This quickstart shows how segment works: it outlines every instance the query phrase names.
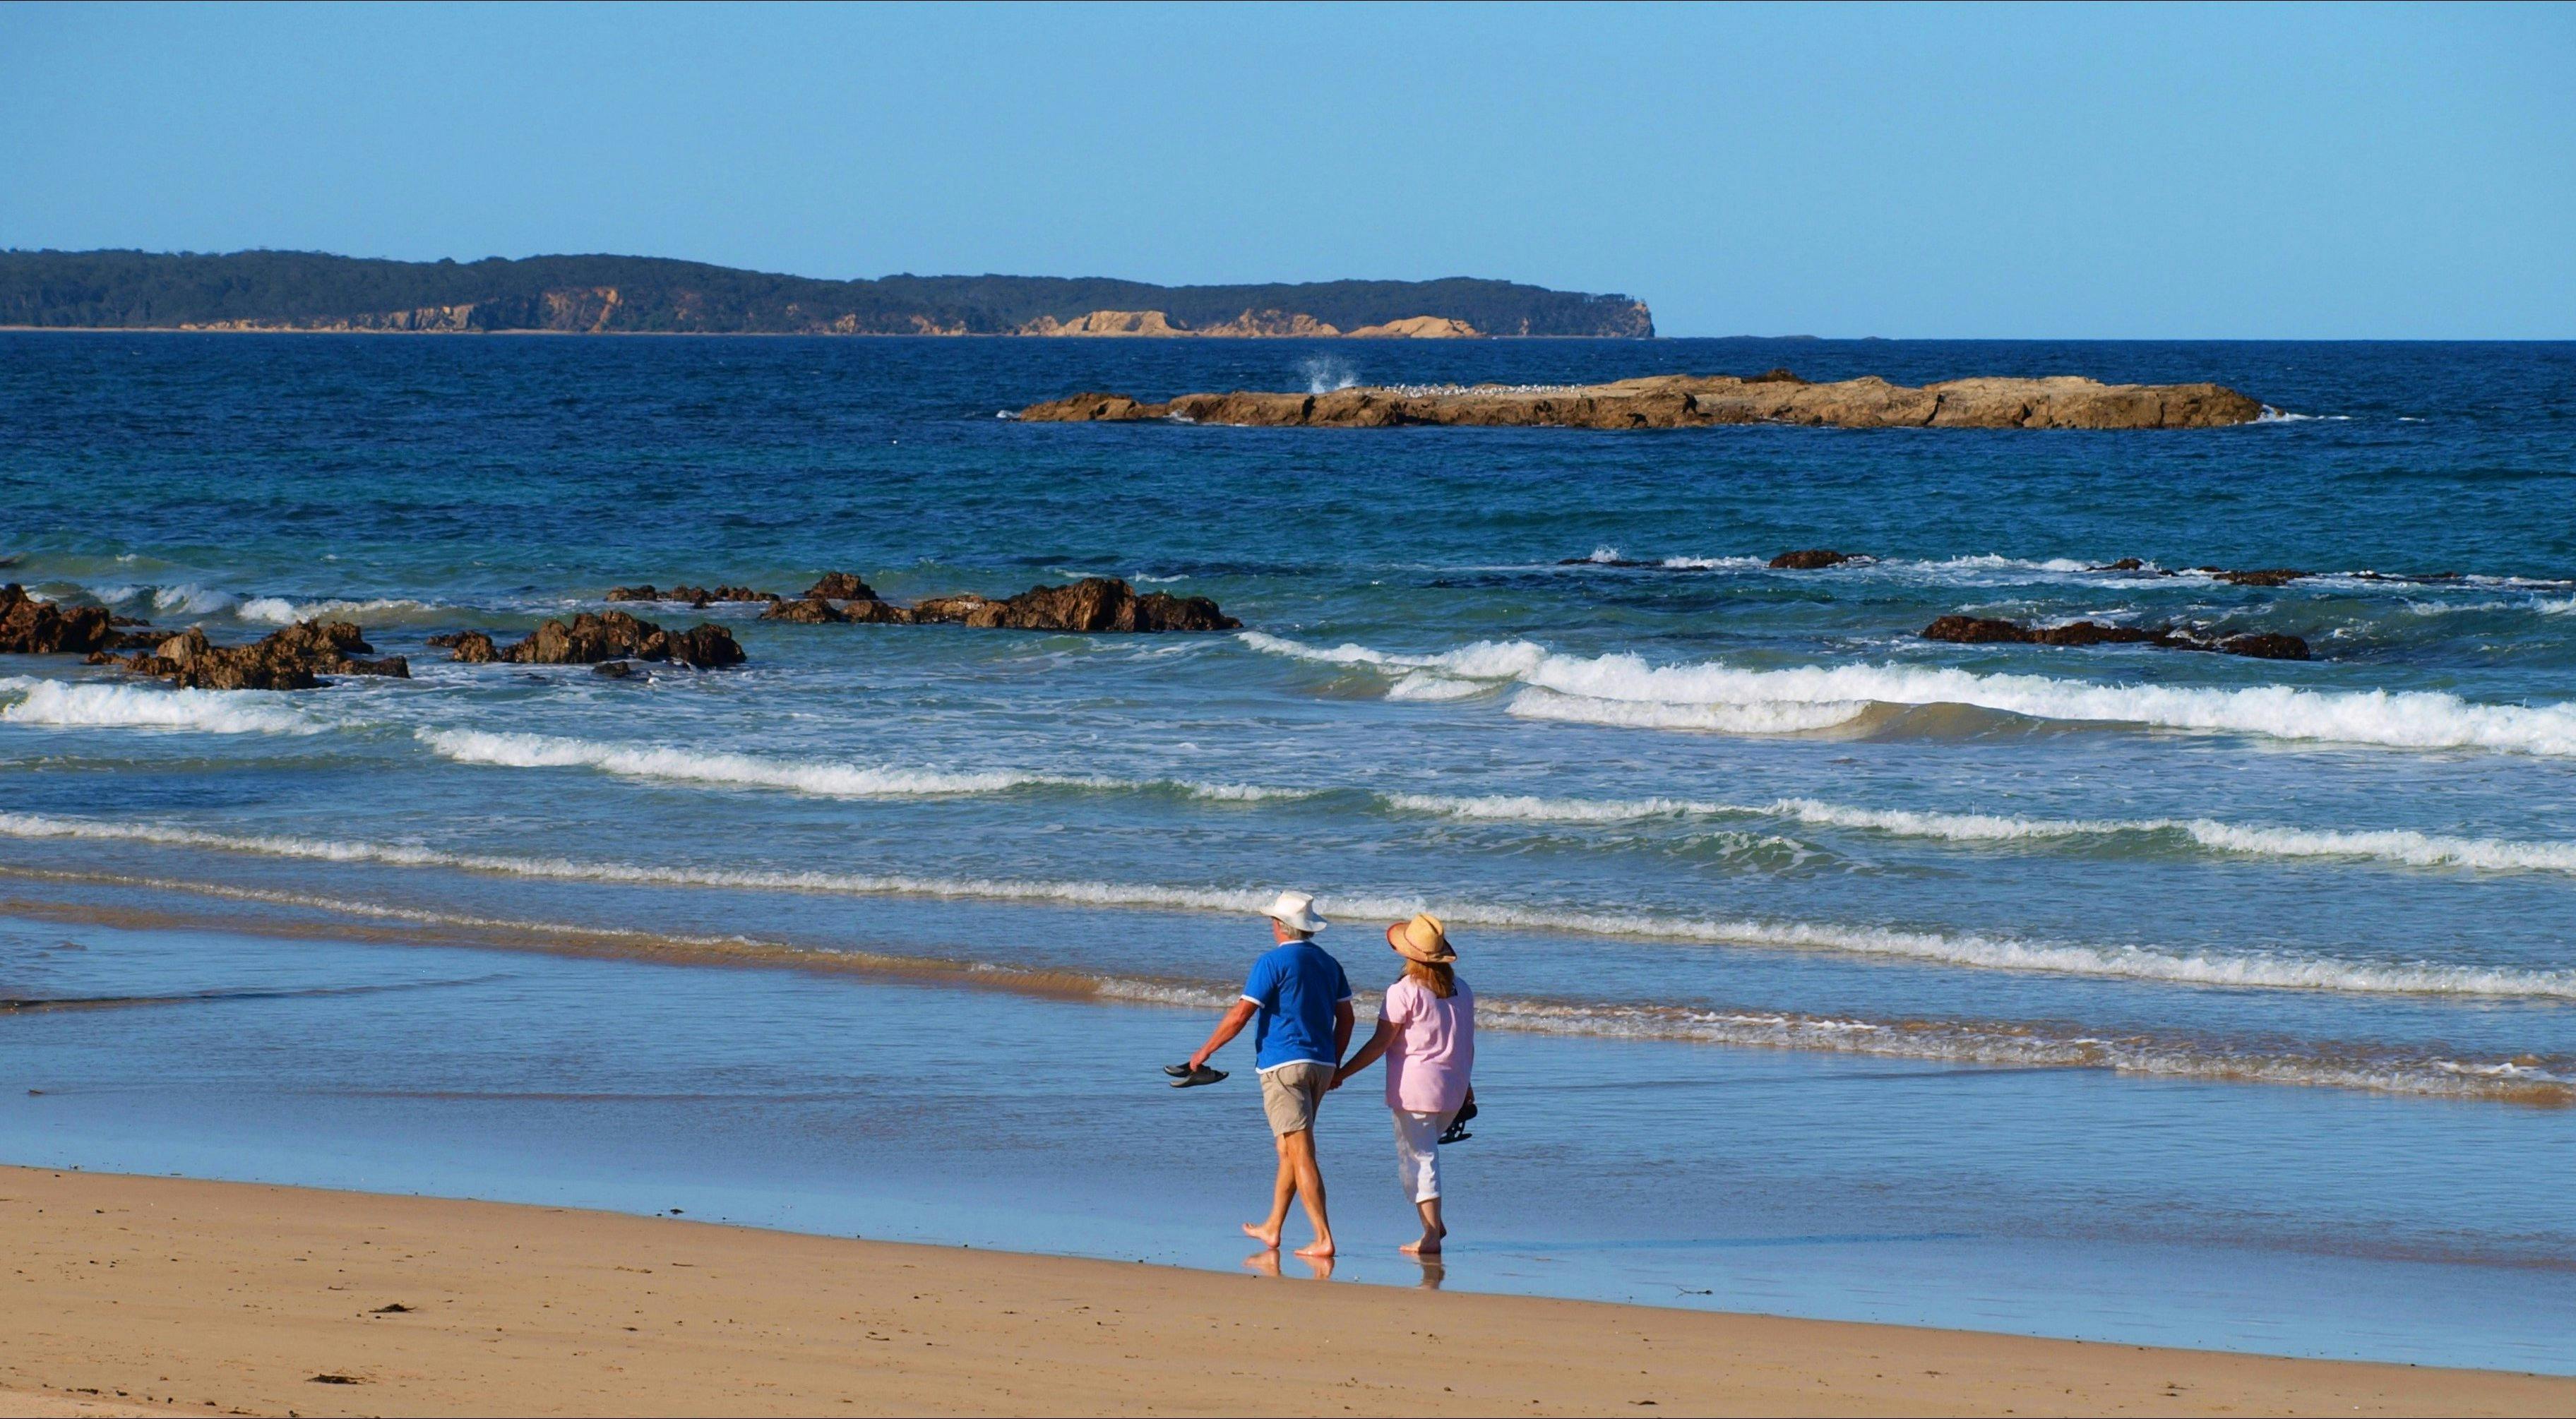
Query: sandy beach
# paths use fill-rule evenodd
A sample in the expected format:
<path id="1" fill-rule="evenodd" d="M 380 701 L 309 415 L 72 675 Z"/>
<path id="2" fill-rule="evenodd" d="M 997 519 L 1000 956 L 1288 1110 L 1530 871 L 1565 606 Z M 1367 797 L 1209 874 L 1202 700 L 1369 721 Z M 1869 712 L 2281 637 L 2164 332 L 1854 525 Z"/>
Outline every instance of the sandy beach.
<path id="1" fill-rule="evenodd" d="M 596 1212 L 199 1181 L 0 1169 L 0 1216 L 12 1241 L 8 1285 L 0 1291 L 0 1415 L 163 1412 L 287 1414 L 1463 1413 L 2123 1413 L 2550 1414 L 2576 1409 L 2576 1379 L 2288 1359 L 1316 1282 L 1307 1276 L 1269 1277 L 807 1236 Z"/>

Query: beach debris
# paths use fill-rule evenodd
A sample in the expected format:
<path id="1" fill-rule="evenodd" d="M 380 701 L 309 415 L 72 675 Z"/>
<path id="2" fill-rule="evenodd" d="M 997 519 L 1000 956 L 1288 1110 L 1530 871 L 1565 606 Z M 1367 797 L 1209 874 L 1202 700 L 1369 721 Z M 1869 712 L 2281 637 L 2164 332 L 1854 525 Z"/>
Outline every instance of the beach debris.
<path id="1" fill-rule="evenodd" d="M 335 1385 L 358 1385 L 368 1382 L 361 1377 L 335 1372 L 323 1372 L 310 1377 L 308 1382 Z"/>
<path id="2" fill-rule="evenodd" d="M 1856 560 L 1856 555 L 1828 549 L 1802 549 L 1782 553 L 1772 558 L 1767 564 L 1770 569 L 1815 570 L 1839 565 Z"/>
<path id="3" fill-rule="evenodd" d="M 1158 403 L 1092 390 L 1028 406 L 1018 416 L 1028 422 L 1120 422 L 1153 420 L 1252 426 L 1367 427 L 1430 425 L 1647 429 L 1766 423 L 1857 428 L 1911 427 L 2105 429 L 2206 428 L 2256 422 L 2264 411 L 2259 400 L 2212 382 L 2166 385 L 2105 384 L 2085 377 L 1967 378 L 1908 388 L 1874 376 L 1817 384 L 1777 368 L 1751 378 L 1721 375 L 1657 375 L 1586 386 L 1417 388 L 1358 386 L 1322 392 L 1195 393 Z"/>
<path id="4" fill-rule="evenodd" d="M 374 1309 L 370 1314 L 408 1314 L 414 1309 L 402 1303 L 396 1302 Z"/>
<path id="5" fill-rule="evenodd" d="M 2310 660 L 2310 646 L 2301 637 L 2279 633 L 2250 633 L 2216 637 L 2197 635 L 2168 627 L 2148 628 L 2112 625 L 2086 620 L 2053 626 L 2033 627 L 2002 619 L 1953 614 L 1940 617 L 1919 633 L 1923 639 L 1966 644 L 2008 643 L 2076 647 L 2110 644 L 2146 644 L 2164 648 L 2212 652 L 2276 660 Z"/>
<path id="6" fill-rule="evenodd" d="M 324 674 L 409 678 L 408 662 L 402 655 L 373 658 L 373 649 L 354 622 L 314 620 L 297 622 L 248 645 L 216 646 L 198 626 L 165 638 L 121 662 L 129 671 L 165 679 L 182 688 L 221 690 L 292 690 L 318 687 Z M 90 657 L 91 663 L 112 663 L 114 659 L 101 650 Z"/>

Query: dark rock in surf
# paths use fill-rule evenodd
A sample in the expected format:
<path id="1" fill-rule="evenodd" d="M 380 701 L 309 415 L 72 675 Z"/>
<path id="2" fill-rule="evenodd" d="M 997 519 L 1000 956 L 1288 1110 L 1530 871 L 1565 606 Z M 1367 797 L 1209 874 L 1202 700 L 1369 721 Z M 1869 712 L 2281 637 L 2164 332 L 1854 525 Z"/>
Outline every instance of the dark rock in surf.
<path id="1" fill-rule="evenodd" d="M 350 622 L 310 620 L 285 627 L 247 646 L 215 646 L 199 627 L 171 636 L 123 662 L 129 670 L 170 680 L 180 688 L 274 691 L 313 688 L 322 684 L 321 675 L 373 675 L 408 679 L 408 661 L 399 655 L 375 658 L 359 627 Z"/>
<path id="2" fill-rule="evenodd" d="M 593 674 L 604 678 L 619 679 L 633 678 L 638 672 L 633 662 L 623 660 L 604 661 L 593 667 Z"/>
<path id="3" fill-rule="evenodd" d="M 1203 597 L 1177 597 L 1159 592 L 1138 596 L 1123 579 L 1090 578 L 1068 585 L 1034 587 L 1018 596 L 997 600 L 971 594 L 926 600 L 911 608 L 914 621 L 926 623 L 954 623 L 977 627 L 1088 633 L 1195 632 L 1238 629 L 1241 621 L 1224 615 L 1213 601 Z"/>
<path id="4" fill-rule="evenodd" d="M 150 637 L 133 637 L 117 629 L 120 625 L 138 626 L 144 623 L 115 617 L 104 608 L 92 606 L 65 606 L 35 598 L 15 582 L 0 587 L 0 654 L 91 654 L 147 641 Z"/>
<path id="5" fill-rule="evenodd" d="M 612 588 L 604 598 L 612 602 L 628 602 L 635 601 L 684 603 L 697 610 L 715 603 L 777 602 L 782 599 L 777 593 L 761 592 L 747 586 L 721 585 L 712 589 L 682 584 L 663 591 L 650 584 Z"/>
<path id="6" fill-rule="evenodd" d="M 1828 568 L 1856 560 L 1856 554 L 1848 554 L 1828 549 L 1804 549 L 1783 553 L 1771 559 L 1767 565 L 1770 569 L 1811 570 Z"/>
<path id="7" fill-rule="evenodd" d="M 700 668 L 718 668 L 743 663 L 745 657 L 730 633 L 719 626 L 705 623 L 683 632 L 669 631 L 619 610 L 602 613 L 581 612 L 569 621 L 547 620 L 527 637 L 499 653 L 499 658 L 517 664 L 590 664 L 619 659 L 672 662 Z"/>
<path id="8" fill-rule="evenodd" d="M 819 598 L 836 601 L 862 600 L 867 601 L 879 600 L 878 594 L 855 574 L 834 571 L 825 573 L 818 582 L 803 593 L 806 598 Z"/>
<path id="9" fill-rule="evenodd" d="M 2212 567 L 2204 567 L 2194 569 L 2209 574 L 2214 580 L 2235 585 L 2261 587 L 2278 587 L 2314 574 L 2303 570 L 2281 568 L 2250 570 L 2229 570 Z"/>
<path id="10" fill-rule="evenodd" d="M 2211 645 L 2196 648 L 2214 649 L 2222 653 L 2266 659 L 2304 661 L 2312 658 L 2308 644 L 2300 637 L 2278 633 L 2257 633 L 2229 636 Z"/>
<path id="11" fill-rule="evenodd" d="M 804 624 L 911 624 L 915 618 L 910 609 L 877 599 L 853 599 L 838 605 L 822 597 L 809 596 L 798 600 L 784 600 L 771 606 L 762 613 L 761 619 Z"/>
<path id="12" fill-rule="evenodd" d="M 2109 644 L 2146 644 L 2169 649 L 2204 651 L 2271 659 L 2310 660 L 2309 645 L 2300 637 L 2276 633 L 2243 634 L 2214 639 L 2166 628 L 2149 629 L 2109 625 L 2086 620 L 2056 626 L 2034 627 L 1996 618 L 1981 618 L 1955 614 L 1940 617 L 1919 633 L 1923 639 L 1966 644 L 2032 644 L 2067 647 L 2080 647 Z"/>
<path id="13" fill-rule="evenodd" d="M 492 663 L 500 657 L 493 638 L 483 632 L 470 630 L 431 636 L 427 642 L 431 647 L 451 649 L 451 661 L 465 663 Z"/>
<path id="14" fill-rule="evenodd" d="M 1919 634 L 1925 639 L 1966 644 L 2007 643 L 2082 646 L 2101 644 L 2152 642 L 2159 633 L 2136 628 L 2111 626 L 2086 620 L 2058 626 L 2030 627 L 2006 620 L 1953 614 L 1939 617 Z"/>

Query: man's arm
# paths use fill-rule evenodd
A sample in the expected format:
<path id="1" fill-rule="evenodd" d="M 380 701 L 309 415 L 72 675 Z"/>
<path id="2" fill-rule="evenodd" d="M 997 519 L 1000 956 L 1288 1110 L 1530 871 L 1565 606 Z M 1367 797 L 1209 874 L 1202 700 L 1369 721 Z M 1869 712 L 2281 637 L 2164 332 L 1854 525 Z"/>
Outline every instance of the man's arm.
<path id="1" fill-rule="evenodd" d="M 1210 1057 L 1239 1034 L 1256 1013 L 1258 1006 L 1251 999 L 1239 999 L 1221 1019 L 1207 1040 L 1188 1062 L 1193 1069 L 1203 1066 Z M 1342 1008 L 1345 1019 L 1344 1033 L 1347 1034 L 1347 1020 L 1349 1009 L 1347 1005 Z"/>
<path id="2" fill-rule="evenodd" d="M 1349 1078 L 1365 1070 L 1385 1053 L 1396 1031 L 1396 1025 L 1381 1016 L 1371 1038 L 1336 1071 L 1331 1087 L 1336 1089 Z"/>
<path id="3" fill-rule="evenodd" d="M 1338 1062 L 1347 1054 L 1355 1022 L 1354 1008 L 1350 999 L 1345 998 L 1337 1003 L 1335 1014 L 1335 1057 Z"/>

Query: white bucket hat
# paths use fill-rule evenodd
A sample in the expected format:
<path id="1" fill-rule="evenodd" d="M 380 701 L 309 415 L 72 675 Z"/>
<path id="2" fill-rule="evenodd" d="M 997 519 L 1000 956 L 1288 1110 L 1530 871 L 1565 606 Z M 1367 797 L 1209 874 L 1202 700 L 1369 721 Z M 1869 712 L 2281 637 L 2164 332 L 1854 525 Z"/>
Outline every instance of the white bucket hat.
<path id="1" fill-rule="evenodd" d="M 1288 889 L 1280 893 L 1264 914 L 1292 929 L 1312 933 L 1324 929 L 1329 923 L 1314 910 L 1312 893 Z"/>

